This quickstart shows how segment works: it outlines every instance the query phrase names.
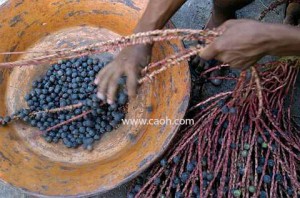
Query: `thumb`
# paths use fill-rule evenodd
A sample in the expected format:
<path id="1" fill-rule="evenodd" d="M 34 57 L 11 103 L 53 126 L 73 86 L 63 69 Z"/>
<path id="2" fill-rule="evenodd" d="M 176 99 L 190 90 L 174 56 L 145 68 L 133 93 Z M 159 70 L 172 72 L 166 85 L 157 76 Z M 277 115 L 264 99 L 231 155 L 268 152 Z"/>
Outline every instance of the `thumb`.
<path id="1" fill-rule="evenodd" d="M 212 43 L 205 47 L 201 54 L 200 52 L 200 57 L 204 59 L 205 60 L 210 60 L 214 58 L 221 52 L 220 47 L 219 47 L 221 42 L 220 39 L 222 38 L 222 34 L 220 37 L 215 39 Z M 224 32 L 232 26 L 236 24 L 241 23 L 246 20 L 229 20 L 225 22 L 222 25 L 216 29 L 219 31 Z"/>
<path id="2" fill-rule="evenodd" d="M 205 47 L 201 53 L 200 52 L 200 57 L 205 60 L 210 60 L 214 58 L 218 55 L 219 51 L 217 50 L 215 46 L 216 46 L 215 42 L 212 43 Z"/>

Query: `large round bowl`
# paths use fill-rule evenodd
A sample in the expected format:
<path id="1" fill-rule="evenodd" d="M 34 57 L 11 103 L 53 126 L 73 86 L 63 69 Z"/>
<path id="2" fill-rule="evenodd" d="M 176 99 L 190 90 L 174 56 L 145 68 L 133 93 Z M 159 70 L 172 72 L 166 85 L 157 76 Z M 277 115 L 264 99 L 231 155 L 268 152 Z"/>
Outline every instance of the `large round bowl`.
<path id="1" fill-rule="evenodd" d="M 48 144 L 41 137 L 32 135 L 38 131 L 20 121 L 13 123 L 6 127 L 0 127 L 0 180 L 19 188 L 32 195 L 73 197 L 77 197 L 105 192 L 132 179 L 144 170 L 164 152 L 180 126 L 166 124 L 160 125 L 124 125 L 110 133 L 105 134 L 91 153 L 81 148 L 77 149 L 68 149 L 61 144 Z M 45 51 L 54 49 L 71 48 L 130 34 L 141 16 L 147 4 L 147 0 L 34 0 L 8 0 L 0 5 L 0 52 L 33 51 Z M 173 120 L 183 118 L 189 102 L 190 82 L 189 70 L 186 62 L 175 66 L 162 73 L 151 83 L 144 83 L 139 89 L 138 97 L 129 102 L 127 118 L 162 119 L 169 119 Z M 31 88 L 31 83 L 45 72 L 50 64 L 9 69 L 0 68 L 0 116 L 10 114 L 18 109 L 26 107 L 24 96 Z M 153 60 L 159 60 L 179 50 L 184 46 L 178 41 L 156 43 L 153 52 Z M 31 58 L 38 54 L 32 53 L 26 53 L 22 55 L 0 55 L 0 62 L 5 62 Z"/>

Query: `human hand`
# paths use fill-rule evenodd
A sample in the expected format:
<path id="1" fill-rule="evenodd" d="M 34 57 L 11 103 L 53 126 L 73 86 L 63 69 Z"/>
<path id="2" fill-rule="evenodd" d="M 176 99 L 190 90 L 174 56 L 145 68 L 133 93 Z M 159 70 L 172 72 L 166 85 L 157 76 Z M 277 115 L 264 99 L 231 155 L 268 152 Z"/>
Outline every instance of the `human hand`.
<path id="1" fill-rule="evenodd" d="M 216 40 L 206 47 L 201 55 L 202 58 L 206 60 L 210 60 L 214 58 L 220 61 L 228 64 L 232 67 L 240 69 L 246 69 L 253 65 L 260 59 L 267 54 L 272 44 L 270 37 L 269 27 L 272 24 L 266 24 L 258 22 L 251 20 L 229 20 L 219 27 L 218 30 L 224 33 L 220 37 L 216 38 Z"/>
<path id="2" fill-rule="evenodd" d="M 131 46 L 126 48 L 122 50 L 116 58 L 109 64 L 99 72 L 95 80 L 95 84 L 98 85 L 98 91 L 97 96 L 102 100 L 107 99 L 108 104 L 113 104 L 114 102 L 116 93 L 118 89 L 118 83 L 119 79 L 123 76 L 127 76 L 127 88 L 129 97 L 134 97 L 136 94 L 137 85 L 139 76 L 141 69 L 145 66 L 150 62 L 151 52 L 152 47 L 149 45 L 137 45 Z"/>

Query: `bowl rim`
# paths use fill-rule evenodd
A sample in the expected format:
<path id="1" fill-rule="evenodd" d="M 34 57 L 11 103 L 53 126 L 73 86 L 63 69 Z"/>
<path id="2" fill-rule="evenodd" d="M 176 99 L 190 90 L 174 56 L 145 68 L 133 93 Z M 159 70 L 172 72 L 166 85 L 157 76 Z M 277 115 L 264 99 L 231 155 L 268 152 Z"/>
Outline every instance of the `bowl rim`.
<path id="1" fill-rule="evenodd" d="M 153 153 L 151 160 L 149 160 L 144 164 L 134 171 L 134 172 L 123 178 L 118 182 L 115 183 L 114 186 L 109 186 L 105 189 L 100 186 L 91 191 L 78 194 L 74 195 L 47 195 L 41 193 L 43 192 L 32 191 L 28 189 L 16 186 L 0 178 L 0 183 L 4 184 L 27 195 L 41 197 L 68 197 L 66 198 L 88 197 L 94 195 L 102 195 L 125 184 L 129 182 L 135 178 L 151 166 L 166 152 L 169 147 L 175 136 L 178 132 L 180 125 L 175 125 L 171 127 L 172 133 L 169 134 L 161 146 L 160 151 Z M 187 67 L 186 81 L 186 91 L 183 100 L 181 104 L 180 111 L 176 112 L 180 118 L 184 118 L 187 109 L 189 105 L 190 100 L 191 82 L 191 76 L 188 64 L 185 60 L 182 64 Z M 175 42 L 172 42 L 168 45 L 175 45 L 180 49 L 184 49 L 184 44 L 180 41 L 176 40 Z M 176 26 L 170 20 L 166 26 L 168 28 L 173 28 Z"/>

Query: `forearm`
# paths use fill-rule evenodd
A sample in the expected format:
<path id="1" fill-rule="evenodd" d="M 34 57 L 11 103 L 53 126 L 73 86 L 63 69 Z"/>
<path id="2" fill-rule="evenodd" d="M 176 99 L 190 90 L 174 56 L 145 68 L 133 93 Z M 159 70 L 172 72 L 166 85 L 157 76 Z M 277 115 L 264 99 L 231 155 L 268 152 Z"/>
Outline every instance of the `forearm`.
<path id="1" fill-rule="evenodd" d="M 135 33 L 140 32 L 149 31 L 163 28 L 164 26 L 167 22 L 172 16 L 183 4 L 186 0 L 150 0 L 146 9 L 142 17 L 136 27 L 134 31 Z"/>
<path id="2" fill-rule="evenodd" d="M 270 48 L 269 50 L 269 54 L 279 56 L 300 56 L 300 29 L 296 27 L 285 25 L 270 25 L 269 28 L 269 33 L 271 40 Z"/>

